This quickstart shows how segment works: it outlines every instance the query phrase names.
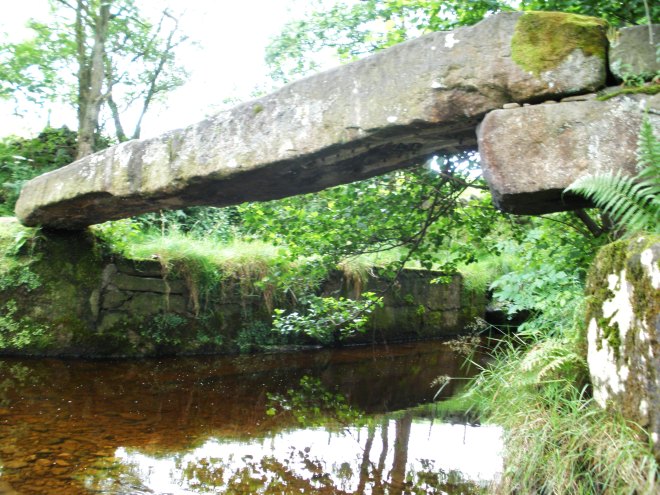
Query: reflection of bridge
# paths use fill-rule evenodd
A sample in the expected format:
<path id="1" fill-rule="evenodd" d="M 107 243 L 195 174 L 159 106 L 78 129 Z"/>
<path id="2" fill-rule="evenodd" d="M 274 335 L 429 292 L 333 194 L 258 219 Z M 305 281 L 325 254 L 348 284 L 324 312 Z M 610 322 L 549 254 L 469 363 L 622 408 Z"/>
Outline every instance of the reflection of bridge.
<path id="1" fill-rule="evenodd" d="M 518 108 L 515 104 L 536 103 L 589 93 L 605 84 L 607 42 L 604 25 L 595 19 L 555 13 L 507 13 L 490 17 L 476 26 L 431 34 L 391 48 L 370 57 L 293 83 L 270 95 L 238 106 L 184 129 L 172 131 L 152 139 L 123 143 L 27 182 L 17 205 L 17 217 L 26 224 L 71 229 L 155 210 L 196 205 L 228 205 L 248 201 L 273 199 L 312 191 L 373 176 L 410 165 L 433 154 L 477 149 L 481 152 L 485 174 L 499 206 L 518 213 L 536 213 L 572 208 L 580 203 L 563 203 L 560 191 L 586 170 L 632 167 L 640 116 L 639 106 L 628 100 L 609 102 L 563 100 L 560 105 L 536 105 Z M 550 45 L 568 47 L 562 54 L 546 52 Z M 565 36 L 560 43 L 548 43 L 551 36 Z M 478 133 L 474 131 L 485 116 Z"/>

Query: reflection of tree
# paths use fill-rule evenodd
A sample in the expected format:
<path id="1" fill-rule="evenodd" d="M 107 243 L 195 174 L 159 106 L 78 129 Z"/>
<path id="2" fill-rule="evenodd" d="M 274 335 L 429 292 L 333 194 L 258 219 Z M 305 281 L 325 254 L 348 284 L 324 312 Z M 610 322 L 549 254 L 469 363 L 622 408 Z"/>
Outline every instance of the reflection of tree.
<path id="1" fill-rule="evenodd" d="M 408 453 L 408 446 L 410 435 L 412 420 L 412 414 L 408 411 L 401 417 L 396 420 L 396 434 L 394 446 L 394 454 L 392 470 L 390 472 L 390 477 L 392 489 L 391 494 L 402 494 L 405 481 Z"/>
<path id="2" fill-rule="evenodd" d="M 349 405 L 344 395 L 329 390 L 323 386 L 320 380 L 306 375 L 301 378 L 298 387 L 287 390 L 285 394 L 268 394 L 270 408 L 266 409 L 269 416 L 278 416 L 278 421 L 287 421 L 282 417 L 293 416 L 300 426 L 306 427 L 319 426 L 324 426 L 328 427 L 334 425 L 340 427 L 354 426 L 363 422 L 363 412 Z"/>
<path id="3" fill-rule="evenodd" d="M 387 479 L 383 479 L 383 472 L 368 459 L 376 442 L 377 429 L 382 428 L 386 431 L 389 426 L 387 422 L 378 426 L 373 425 L 369 427 L 362 458 L 357 461 L 360 469 L 356 469 L 347 461 L 328 469 L 323 459 L 315 458 L 309 449 L 291 449 L 288 457 L 280 458 L 269 456 L 261 458 L 243 457 L 239 462 L 231 456 L 225 459 L 211 458 L 197 459 L 185 466 L 179 465 L 180 479 L 171 479 L 173 483 L 201 494 L 212 493 L 243 493 L 260 494 L 305 493 L 347 495 L 362 495 L 369 493 L 376 495 L 419 495 L 428 494 L 465 495 L 485 495 L 486 489 L 471 481 L 465 480 L 459 471 L 446 472 L 435 467 L 433 461 L 421 461 L 421 471 L 406 470 L 408 452 L 407 445 L 410 437 L 411 415 L 405 415 L 396 421 L 396 436 L 391 470 Z M 350 486 L 356 474 L 359 478 L 355 491 L 351 491 Z"/>
<path id="4" fill-rule="evenodd" d="M 364 448 L 359 471 L 359 481 L 356 493 L 359 494 L 363 494 L 369 475 L 369 459 L 375 436 L 375 427 L 373 423 L 368 425 L 368 433 Z"/>

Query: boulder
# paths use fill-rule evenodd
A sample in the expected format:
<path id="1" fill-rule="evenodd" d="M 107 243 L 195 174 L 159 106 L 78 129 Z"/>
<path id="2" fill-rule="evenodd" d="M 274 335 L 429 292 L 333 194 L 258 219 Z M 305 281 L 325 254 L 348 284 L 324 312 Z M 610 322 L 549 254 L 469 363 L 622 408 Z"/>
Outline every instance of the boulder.
<path id="1" fill-rule="evenodd" d="M 88 225 L 161 209 L 172 209 L 195 205 L 224 206 L 249 201 L 269 200 L 319 190 L 409 166 L 436 153 L 457 151 L 475 148 L 474 127 L 487 112 L 510 102 L 533 102 L 592 91 L 604 85 L 606 66 L 605 23 L 595 18 L 559 13 L 511 13 L 490 16 L 477 25 L 448 32 L 437 32 L 398 45 L 366 58 L 291 84 L 274 93 L 213 116 L 197 124 L 150 139 L 123 143 L 31 180 L 24 187 L 16 207 L 17 217 L 26 225 L 40 225 L 61 229 L 79 229 Z"/>
<path id="2" fill-rule="evenodd" d="M 635 94 L 618 96 L 605 101 L 591 100 L 534 105 L 511 109 L 501 109 L 489 113 L 478 128 L 477 135 L 483 173 L 490 187 L 495 205 L 503 211 L 519 214 L 539 214 L 581 208 L 591 204 L 580 196 L 563 193 L 564 189 L 581 176 L 612 171 L 637 175 L 637 146 L 641 123 L 647 109 L 652 109 L 648 116 L 656 131 L 660 131 L 660 95 Z"/>
<path id="3" fill-rule="evenodd" d="M 590 273 L 587 286 L 588 302 L 588 361 L 595 401 L 604 408 L 621 414 L 629 420 L 647 429 L 653 442 L 655 455 L 660 460 L 660 237 L 620 241 L 603 248 L 597 257 Z"/>
<path id="4" fill-rule="evenodd" d="M 631 77 L 641 77 L 647 80 L 652 78 L 660 73 L 660 58 L 658 48 L 660 41 L 660 24 L 655 24 L 650 27 L 646 25 L 627 27 L 620 29 L 611 43 L 608 56 L 610 71 L 621 80 Z M 652 32 L 653 40 L 649 39 Z"/>

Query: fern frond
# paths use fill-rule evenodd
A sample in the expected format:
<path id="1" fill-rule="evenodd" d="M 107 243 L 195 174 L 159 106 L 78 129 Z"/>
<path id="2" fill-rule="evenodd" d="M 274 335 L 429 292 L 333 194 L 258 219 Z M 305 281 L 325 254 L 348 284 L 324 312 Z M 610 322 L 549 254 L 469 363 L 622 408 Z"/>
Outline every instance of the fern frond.
<path id="1" fill-rule="evenodd" d="M 534 345 L 521 361 L 521 370 L 534 373 L 538 382 L 547 379 L 552 379 L 563 374 L 562 371 L 581 369 L 587 367 L 584 358 L 578 353 L 568 346 L 565 340 L 559 340 L 551 339 Z"/>
<path id="2" fill-rule="evenodd" d="M 615 222 L 624 227 L 631 233 L 641 231 L 660 233 L 660 142 L 655 135 L 652 125 L 648 117 L 643 120 L 638 141 L 638 175 L 633 178 L 620 174 L 603 174 L 581 177 L 565 190 L 585 196 L 610 215 Z"/>
<path id="3" fill-rule="evenodd" d="M 653 183 L 657 186 L 660 184 L 660 142 L 654 134 L 653 127 L 649 119 L 645 118 L 642 123 L 638 144 L 638 165 L 639 173 L 638 178 L 642 181 L 649 181 Z"/>
<path id="4" fill-rule="evenodd" d="M 660 230 L 660 202 L 654 187 L 650 187 L 643 183 L 639 183 L 631 178 L 620 173 L 614 174 L 610 173 L 581 177 L 568 187 L 567 191 L 580 194 L 590 199 L 599 207 L 608 213 L 614 221 L 627 227 L 628 231 L 638 231 L 645 230 L 656 231 Z"/>

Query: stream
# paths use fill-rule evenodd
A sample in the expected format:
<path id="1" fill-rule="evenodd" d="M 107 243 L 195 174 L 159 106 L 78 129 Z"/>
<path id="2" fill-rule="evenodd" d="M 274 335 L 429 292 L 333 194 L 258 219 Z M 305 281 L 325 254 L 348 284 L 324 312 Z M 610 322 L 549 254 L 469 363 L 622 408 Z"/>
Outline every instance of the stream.
<path id="1" fill-rule="evenodd" d="M 439 387 L 431 385 L 438 376 L 466 377 L 465 358 L 443 341 L 258 355 L 127 360 L 81 360 L 0 358 L 0 495 L 153 494 L 278 494 L 301 493 L 336 494 L 485 494 L 489 483 L 502 473 L 501 430 L 496 426 L 469 424 L 459 418 L 438 419 L 433 401 Z M 436 399 L 450 397 L 462 380 L 451 380 Z"/>

